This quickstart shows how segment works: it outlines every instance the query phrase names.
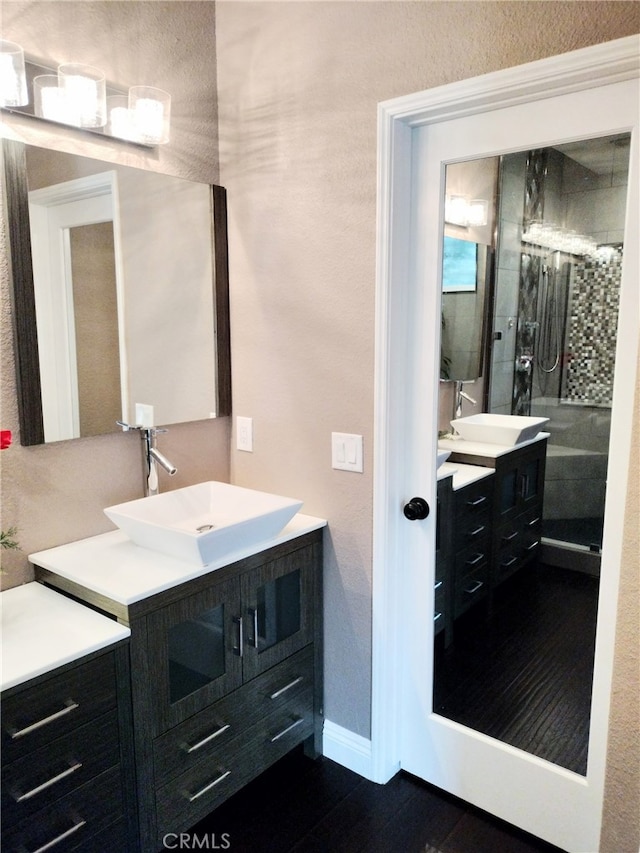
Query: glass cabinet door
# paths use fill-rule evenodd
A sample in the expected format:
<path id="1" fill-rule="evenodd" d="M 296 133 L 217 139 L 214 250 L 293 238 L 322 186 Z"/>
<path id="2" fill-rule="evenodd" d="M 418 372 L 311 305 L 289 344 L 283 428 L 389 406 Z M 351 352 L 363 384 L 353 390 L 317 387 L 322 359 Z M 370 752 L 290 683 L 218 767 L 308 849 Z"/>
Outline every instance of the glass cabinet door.
<path id="1" fill-rule="evenodd" d="M 242 577 L 242 592 L 244 619 L 246 624 L 243 663 L 245 681 L 262 672 L 302 648 L 313 640 L 313 547 L 307 547 L 280 559 L 270 562 Z"/>
<path id="2" fill-rule="evenodd" d="M 150 615 L 148 620 L 150 660 L 152 676 L 157 682 L 157 699 L 155 710 L 158 722 L 157 732 L 176 724 L 239 686 L 242 681 L 242 628 L 240 621 L 239 581 L 235 579 L 214 586 L 169 605 Z"/>

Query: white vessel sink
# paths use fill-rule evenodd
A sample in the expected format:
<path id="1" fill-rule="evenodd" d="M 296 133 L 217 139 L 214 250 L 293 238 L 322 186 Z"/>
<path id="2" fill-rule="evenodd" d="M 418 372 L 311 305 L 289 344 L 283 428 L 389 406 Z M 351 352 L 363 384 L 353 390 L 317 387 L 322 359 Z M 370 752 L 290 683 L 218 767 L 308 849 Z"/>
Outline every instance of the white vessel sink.
<path id="1" fill-rule="evenodd" d="M 538 417 L 531 417 L 485 413 L 481 413 L 457 419 L 451 421 L 451 425 L 463 439 L 470 441 L 494 444 L 506 446 L 513 446 L 534 439 L 550 418 Z"/>
<path id="2" fill-rule="evenodd" d="M 210 481 L 105 508 L 104 513 L 136 544 L 194 564 L 203 566 L 225 556 L 275 537 L 302 507 L 301 501 L 214 481 Z"/>

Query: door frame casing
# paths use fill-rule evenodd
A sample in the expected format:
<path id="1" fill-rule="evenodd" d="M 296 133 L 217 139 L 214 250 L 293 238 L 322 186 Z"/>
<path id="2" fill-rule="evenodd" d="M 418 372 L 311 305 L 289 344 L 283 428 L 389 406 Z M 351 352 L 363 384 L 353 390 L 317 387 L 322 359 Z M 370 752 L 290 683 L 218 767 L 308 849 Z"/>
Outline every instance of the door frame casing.
<path id="1" fill-rule="evenodd" d="M 407 316 L 417 297 L 411 293 L 411 173 L 413 128 L 638 78 L 639 37 L 633 36 L 393 100 L 378 105 L 378 249 L 377 262 L 374 472 L 373 611 L 371 779 L 386 783 L 401 767 L 401 700 L 403 687 L 404 643 L 403 580 L 402 563 L 411 549 L 404 539 L 435 535 L 433 520 L 428 520 L 421 531 L 408 530 L 400 509 L 410 496 L 413 471 L 402 446 L 415 427 L 405 418 L 412 386 L 407 363 Z M 421 423 L 425 459 L 420 472 L 435 485 L 435 451 L 437 440 L 437 412 L 433 413 L 431 424 Z M 622 448 L 615 473 L 618 484 L 625 484 L 628 448 Z M 608 710 L 600 709 L 597 724 L 608 726 Z M 441 199 L 432 198 L 433 209 L 439 212 Z M 608 626 L 608 637 L 614 637 L 615 625 Z M 637 264 L 637 246 L 634 261 L 626 255 L 625 260 Z"/>

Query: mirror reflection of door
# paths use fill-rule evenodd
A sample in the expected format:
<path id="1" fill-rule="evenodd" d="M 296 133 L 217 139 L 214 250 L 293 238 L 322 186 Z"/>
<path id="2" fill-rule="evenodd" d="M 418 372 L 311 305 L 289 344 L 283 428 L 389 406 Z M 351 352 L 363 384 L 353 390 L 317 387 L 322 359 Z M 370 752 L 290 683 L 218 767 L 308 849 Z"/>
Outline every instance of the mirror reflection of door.
<path id="1" fill-rule="evenodd" d="M 461 165 L 469 175 L 497 169 L 497 193 L 488 216 L 489 232 L 482 241 L 466 223 L 445 223 L 445 241 L 452 238 L 495 248 L 495 262 L 481 311 L 475 306 L 475 317 L 486 317 L 488 332 L 483 338 L 481 318 L 472 331 L 466 326 L 461 340 L 483 340 L 478 373 L 469 373 L 468 361 L 460 374 L 450 349 L 455 318 L 446 301 L 470 294 L 447 292 L 447 273 L 443 270 L 442 378 L 454 381 L 475 380 L 476 411 L 549 418 L 543 460 L 524 459 L 518 481 L 528 487 L 518 498 L 536 500 L 525 527 L 483 544 L 481 532 L 489 517 L 473 516 L 469 508 L 482 492 L 498 508 L 510 485 L 494 471 L 478 474 L 485 461 L 479 457 L 475 480 L 469 460 L 447 462 L 439 471 L 439 491 L 451 489 L 456 522 L 443 556 L 453 577 L 448 630 L 436 632 L 434 656 L 434 712 L 580 774 L 586 774 L 603 525 L 630 142 L 628 133 L 447 166 L 446 197 L 475 198 L 477 187 L 465 187 Z M 509 553 L 515 570 L 501 574 L 491 565 L 472 598 L 469 566 L 486 548 L 495 564 L 511 546 L 503 540 L 515 536 L 534 555 L 522 560 L 513 547 Z M 452 415 L 447 394 L 439 425 L 446 432 Z M 491 481 L 501 493 L 493 495 Z"/>
<path id="2" fill-rule="evenodd" d="M 121 396 L 117 296 L 113 223 L 109 221 L 69 228 L 69 249 L 71 268 L 77 373 L 79 420 L 79 437 L 97 435 L 112 431 L 114 422 L 120 418 L 122 406 Z"/>
<path id="3" fill-rule="evenodd" d="M 52 441 L 96 435 L 111 431 L 122 410 L 122 377 L 125 365 L 120 355 L 118 309 L 118 284 L 113 214 L 113 173 L 104 174 L 70 181 L 29 192 L 29 204 L 36 314 L 39 333 L 38 347 L 42 388 L 42 409 L 45 440 Z"/>

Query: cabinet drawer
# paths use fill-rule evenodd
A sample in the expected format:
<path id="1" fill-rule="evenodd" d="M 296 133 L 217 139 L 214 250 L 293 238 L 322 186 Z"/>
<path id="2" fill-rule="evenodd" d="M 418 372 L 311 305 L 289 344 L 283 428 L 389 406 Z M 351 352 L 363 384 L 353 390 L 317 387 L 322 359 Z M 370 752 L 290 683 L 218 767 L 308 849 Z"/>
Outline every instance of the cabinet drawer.
<path id="1" fill-rule="evenodd" d="M 455 585 L 473 573 L 481 566 L 488 564 L 490 556 L 490 542 L 486 540 L 465 549 L 455 556 Z"/>
<path id="2" fill-rule="evenodd" d="M 489 569 L 489 557 L 488 550 L 475 552 L 465 552 L 462 559 L 456 561 L 456 576 L 454 590 L 454 618 L 457 618 L 472 606 L 485 598 L 488 591 Z"/>
<path id="3" fill-rule="evenodd" d="M 2 698 L 2 750 L 3 762 L 7 763 L 34 750 L 67 733 L 116 706 L 115 662 L 113 653 L 108 653 L 38 684 Z"/>
<path id="4" fill-rule="evenodd" d="M 456 524 L 455 539 L 455 550 L 458 551 L 462 548 L 466 548 L 470 546 L 483 547 L 490 536 L 491 528 L 491 521 L 490 508 L 487 507 L 476 513 L 468 514 L 464 514 Z"/>
<path id="5" fill-rule="evenodd" d="M 509 522 L 502 525 L 498 531 L 496 543 L 496 559 L 494 568 L 493 583 L 497 584 L 505 580 L 537 555 L 541 539 L 541 509 L 538 505 Z"/>
<path id="6" fill-rule="evenodd" d="M 464 487 L 455 493 L 455 513 L 457 526 L 466 519 L 472 520 L 478 518 L 481 514 L 490 512 L 493 492 L 493 479 L 488 477 Z"/>
<path id="7" fill-rule="evenodd" d="M 285 661 L 155 740 L 154 745 L 154 760 L 156 779 L 159 784 L 197 764 L 204 756 L 217 754 L 224 746 L 259 720 L 286 704 L 313 686 L 313 648 L 310 646 Z"/>
<path id="8" fill-rule="evenodd" d="M 535 506 L 521 517 L 521 525 L 523 532 L 522 539 L 525 559 L 538 555 L 539 547 L 541 543 L 542 533 L 542 506 Z"/>
<path id="9" fill-rule="evenodd" d="M 119 737 L 117 713 L 113 711 L 33 752 L 2 767 L 2 813 L 4 826 L 19 822 L 43 807 L 72 791 L 119 762 Z"/>
<path id="10" fill-rule="evenodd" d="M 447 581 L 443 580 L 438 580 L 435 585 L 434 602 L 434 631 L 437 635 L 445 626 L 446 597 L 447 589 Z"/>
<path id="11" fill-rule="evenodd" d="M 232 739 L 198 762 L 188 770 L 158 790 L 156 796 L 156 807 L 159 847 L 166 832 L 179 832 L 192 826 L 256 775 L 256 767 L 265 768 L 312 734 L 314 729 L 313 692 L 309 687 L 278 710 L 246 729 L 241 736 Z"/>
<path id="12" fill-rule="evenodd" d="M 124 806 L 119 768 L 113 768 L 50 805 L 46 806 L 8 830 L 5 822 L 2 837 L 2 853 L 32 853 L 47 850 L 63 853 L 70 851 L 95 851 L 99 853 L 108 850 L 120 853 L 127 850 L 126 846 L 118 846 L 117 839 L 123 836 L 122 828 L 113 837 L 110 833 L 111 824 L 122 818 Z M 99 846 L 97 833 L 108 830 L 102 837 L 103 846 Z"/>

